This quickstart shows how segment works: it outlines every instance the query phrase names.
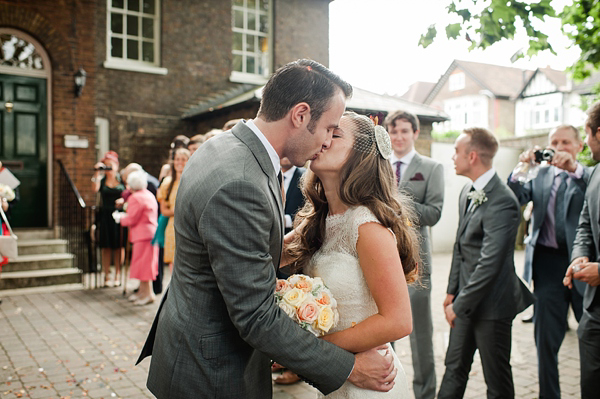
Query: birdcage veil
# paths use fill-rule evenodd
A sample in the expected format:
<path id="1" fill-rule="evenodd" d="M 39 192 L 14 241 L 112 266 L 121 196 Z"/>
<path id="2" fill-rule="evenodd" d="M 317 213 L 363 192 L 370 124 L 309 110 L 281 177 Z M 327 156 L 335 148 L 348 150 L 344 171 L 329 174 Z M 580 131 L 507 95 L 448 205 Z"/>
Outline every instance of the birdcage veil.
<path id="1" fill-rule="evenodd" d="M 353 148 L 357 151 L 365 153 L 370 153 L 379 155 L 384 159 L 389 159 L 392 153 L 392 147 L 390 138 L 385 128 L 377 124 L 377 117 L 375 117 L 375 121 L 366 116 L 357 114 L 348 110 L 343 116 L 351 119 L 355 127 L 355 138 Z"/>

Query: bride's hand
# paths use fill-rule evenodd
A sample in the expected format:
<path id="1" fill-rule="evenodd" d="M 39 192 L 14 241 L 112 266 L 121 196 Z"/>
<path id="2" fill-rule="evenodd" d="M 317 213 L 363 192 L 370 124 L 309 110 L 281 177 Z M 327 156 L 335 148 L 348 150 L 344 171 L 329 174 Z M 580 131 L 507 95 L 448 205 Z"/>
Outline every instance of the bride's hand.
<path id="1" fill-rule="evenodd" d="M 371 390 L 386 392 L 392 389 L 395 383 L 394 380 L 398 371 L 394 363 L 394 359 L 388 344 L 383 345 L 355 355 L 355 363 L 354 368 L 348 379 L 352 383 L 358 387 Z M 382 355 L 377 350 L 383 350 L 386 352 Z"/>

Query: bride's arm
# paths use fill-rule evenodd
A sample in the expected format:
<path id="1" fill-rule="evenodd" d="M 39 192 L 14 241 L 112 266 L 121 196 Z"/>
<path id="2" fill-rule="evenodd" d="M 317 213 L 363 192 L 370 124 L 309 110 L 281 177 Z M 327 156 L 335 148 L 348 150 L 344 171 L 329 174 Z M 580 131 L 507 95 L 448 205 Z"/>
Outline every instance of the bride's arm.
<path id="1" fill-rule="evenodd" d="M 279 268 L 286 266 L 290 263 L 290 258 L 286 255 L 285 248 L 288 244 L 292 242 L 296 234 L 296 230 L 293 230 L 284 236 L 284 244 L 282 255 L 279 266 Z"/>
<path id="2" fill-rule="evenodd" d="M 377 313 L 352 327 L 323 337 L 326 340 L 342 348 L 355 353 L 364 351 L 401 338 L 411 333 L 412 329 L 412 319 L 409 295 L 406 281 L 394 237 L 386 228 L 377 223 L 365 223 L 359 227 L 359 238 L 356 246 L 360 264 L 368 286 L 378 308 Z"/>

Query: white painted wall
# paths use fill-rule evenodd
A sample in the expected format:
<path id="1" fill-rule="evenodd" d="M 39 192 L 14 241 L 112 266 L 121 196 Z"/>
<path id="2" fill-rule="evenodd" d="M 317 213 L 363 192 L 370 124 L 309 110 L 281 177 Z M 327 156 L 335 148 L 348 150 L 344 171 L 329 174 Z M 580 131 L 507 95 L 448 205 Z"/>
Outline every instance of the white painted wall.
<path id="1" fill-rule="evenodd" d="M 465 177 L 456 175 L 454 171 L 454 166 L 451 158 L 454 153 L 454 145 L 450 143 L 443 143 L 433 142 L 431 150 L 432 158 L 443 164 L 444 169 L 445 187 L 445 193 L 444 204 L 440 221 L 433 227 L 431 231 L 433 251 L 438 253 L 451 252 L 453 247 L 458 226 L 458 199 L 460 192 L 466 183 L 470 183 L 469 179 Z M 519 151 L 515 149 L 501 147 L 498 152 L 494 160 L 494 166 L 500 178 L 505 182 L 518 160 Z"/>

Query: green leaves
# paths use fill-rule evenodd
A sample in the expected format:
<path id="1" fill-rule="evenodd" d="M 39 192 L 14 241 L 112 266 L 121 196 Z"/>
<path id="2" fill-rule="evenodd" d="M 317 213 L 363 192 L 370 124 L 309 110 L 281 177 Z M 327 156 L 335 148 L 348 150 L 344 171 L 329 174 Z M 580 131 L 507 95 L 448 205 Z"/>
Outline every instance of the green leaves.
<path id="1" fill-rule="evenodd" d="M 418 44 L 424 48 L 427 48 L 433 41 L 435 38 L 437 34 L 437 29 L 436 31 L 435 25 L 430 25 L 426 34 L 421 36 Z"/>

